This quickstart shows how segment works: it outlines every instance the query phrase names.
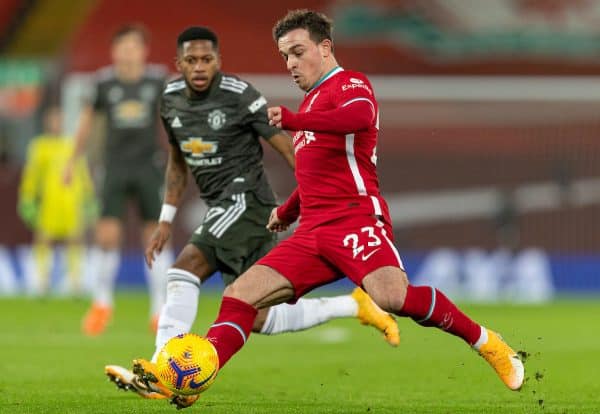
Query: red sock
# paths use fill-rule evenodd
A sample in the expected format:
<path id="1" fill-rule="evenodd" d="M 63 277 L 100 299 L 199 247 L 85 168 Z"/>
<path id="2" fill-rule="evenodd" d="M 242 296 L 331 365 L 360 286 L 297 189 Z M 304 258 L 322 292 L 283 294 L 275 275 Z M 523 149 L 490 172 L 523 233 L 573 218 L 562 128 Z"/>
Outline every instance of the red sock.
<path id="1" fill-rule="evenodd" d="M 223 297 L 219 313 L 216 320 L 205 336 L 214 344 L 219 358 L 220 369 L 244 345 L 251 332 L 257 313 L 256 309 L 250 305 L 240 300 L 230 297 Z"/>
<path id="2" fill-rule="evenodd" d="M 462 312 L 440 291 L 430 286 L 416 286 L 408 285 L 405 302 L 401 311 L 401 315 L 410 317 L 418 323 L 423 326 L 437 327 L 443 330 L 460 337 L 471 345 L 475 344 L 481 335 L 481 327 Z"/>

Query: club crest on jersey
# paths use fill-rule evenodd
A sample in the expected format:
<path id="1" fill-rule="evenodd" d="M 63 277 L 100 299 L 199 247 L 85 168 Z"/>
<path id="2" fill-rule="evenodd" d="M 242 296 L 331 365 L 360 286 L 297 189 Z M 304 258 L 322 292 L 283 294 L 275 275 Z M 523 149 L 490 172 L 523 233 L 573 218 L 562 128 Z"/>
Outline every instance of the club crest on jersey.
<path id="1" fill-rule="evenodd" d="M 218 130 L 222 128 L 226 122 L 226 116 L 224 112 L 218 109 L 215 109 L 208 114 L 208 119 L 207 121 L 210 127 L 214 130 Z"/>
<path id="2" fill-rule="evenodd" d="M 311 111 L 313 105 L 320 94 L 321 91 L 320 90 L 315 93 L 315 94 L 311 99 L 309 103 L 309 104 L 304 112 L 310 112 L 310 109 Z"/>
<path id="3" fill-rule="evenodd" d="M 118 102 L 123 99 L 124 95 L 124 90 L 119 86 L 114 86 L 109 89 L 107 96 L 108 94 L 108 100 L 113 104 L 117 103 Z"/>
<path id="4" fill-rule="evenodd" d="M 148 102 L 152 102 L 155 98 L 158 92 L 155 87 L 151 84 L 146 84 L 141 87 L 140 92 L 139 91 L 141 100 Z"/>

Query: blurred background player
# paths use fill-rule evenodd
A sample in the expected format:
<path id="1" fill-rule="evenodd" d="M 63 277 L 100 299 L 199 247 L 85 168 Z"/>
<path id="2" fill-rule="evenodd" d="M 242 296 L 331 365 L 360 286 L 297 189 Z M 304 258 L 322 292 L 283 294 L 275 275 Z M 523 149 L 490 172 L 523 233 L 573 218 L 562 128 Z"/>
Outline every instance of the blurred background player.
<path id="1" fill-rule="evenodd" d="M 152 232 L 155 228 L 161 202 L 159 193 L 162 185 L 161 156 L 158 129 L 158 102 L 165 82 L 166 70 L 161 66 L 147 64 L 148 42 L 145 28 L 134 25 L 126 25 L 113 35 L 111 52 L 112 66 L 101 69 L 96 74 L 95 93 L 93 101 L 83 108 L 75 138 L 75 152 L 65 171 L 65 181 L 69 182 L 75 162 L 82 155 L 91 130 L 95 114 L 105 115 L 107 126 L 103 185 L 101 194 L 102 210 L 95 232 L 95 242 L 90 265 L 95 274 L 92 292 L 92 304 L 83 321 L 82 331 L 89 335 L 98 335 L 104 331 L 112 315 L 114 304 L 114 286 L 120 263 L 120 249 L 123 233 L 123 216 L 128 198 L 134 201 L 144 223 L 141 233 L 142 243 L 146 245 Z M 155 331 L 159 312 L 164 301 L 165 273 L 172 259 L 172 253 L 167 249 L 158 258 L 147 276 L 150 293 L 150 327 Z"/>
<path id="2" fill-rule="evenodd" d="M 164 344 L 172 337 L 190 331 L 196 316 L 201 283 L 219 269 L 226 285 L 232 283 L 238 276 L 276 245 L 276 236 L 265 228 L 269 217 L 276 204 L 274 195 L 263 168 L 263 152 L 259 137 L 263 137 L 294 169 L 295 163 L 291 138 L 280 130 L 268 124 L 265 98 L 251 85 L 237 77 L 220 72 L 220 60 L 217 35 L 205 27 L 191 27 L 182 32 L 177 39 L 177 68 L 183 77 L 169 83 L 165 88 L 161 105 L 161 117 L 171 143 L 166 175 L 166 190 L 159 224 L 146 251 L 146 260 L 152 267 L 155 254 L 160 252 L 171 234 L 171 224 L 187 184 L 188 168 L 194 176 L 201 195 L 209 207 L 204 219 L 167 273 L 168 284 L 166 304 L 161 312 L 156 340 L 156 351 L 151 361 L 136 359 L 133 372 L 112 364 L 105 368 L 107 374 L 119 387 L 132 390 L 146 398 L 169 398 L 173 394 L 158 382 L 141 380 L 133 374 L 139 372 L 155 372 L 155 361 Z M 261 311 L 254 325 L 253 331 L 269 335 L 303 330 L 335 318 L 356 317 L 382 331 L 390 344 L 399 345 L 399 334 L 395 320 L 376 306 L 362 290 L 358 288 L 350 295 L 299 300 L 295 305 L 285 304 Z"/>
<path id="3" fill-rule="evenodd" d="M 51 289 L 51 277 L 55 255 L 52 248 L 52 242 L 65 242 L 65 275 L 62 288 L 65 292 L 79 294 L 81 289 L 82 259 L 84 255 L 83 238 L 86 226 L 96 216 L 97 208 L 92 183 L 85 159 L 79 159 L 74 167 L 72 179 L 68 185 L 63 185 L 62 173 L 73 151 L 73 141 L 62 134 L 62 112 L 58 106 L 51 106 L 44 113 L 44 133 L 31 141 L 28 148 L 26 161 L 20 185 L 18 207 L 19 215 L 34 233 L 33 255 L 35 266 L 35 275 L 32 294 L 46 294 Z"/>

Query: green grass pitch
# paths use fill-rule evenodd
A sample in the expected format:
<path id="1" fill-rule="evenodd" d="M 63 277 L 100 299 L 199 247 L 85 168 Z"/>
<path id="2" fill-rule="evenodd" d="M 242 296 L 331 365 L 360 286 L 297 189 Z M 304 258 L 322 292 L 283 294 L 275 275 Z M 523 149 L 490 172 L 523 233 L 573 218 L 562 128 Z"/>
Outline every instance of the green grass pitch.
<path id="1" fill-rule="evenodd" d="M 526 364 L 528 381 L 520 393 L 507 390 L 484 361 L 458 339 L 430 328 L 421 328 L 408 319 L 399 320 L 403 343 L 396 349 L 389 347 L 373 329 L 364 327 L 353 319 L 339 320 L 304 332 L 270 337 L 253 335 L 247 345 L 222 371 L 214 384 L 195 405 L 183 412 L 222 413 L 509 413 L 571 414 L 600 413 L 600 301 L 589 299 L 583 301 L 561 300 L 545 306 L 464 305 L 464 309 L 477 320 L 501 332 L 514 347 L 529 354 Z M 75 300 L 0 299 L 0 413 L 174 413 L 175 409 L 164 401 L 143 400 L 131 393 L 118 390 L 103 374 L 104 364 L 129 365 L 133 357 L 149 357 L 153 350 L 153 336 L 147 330 L 147 299 L 142 293 L 122 293 L 118 295 L 115 319 L 109 331 L 100 338 L 85 338 L 79 332 L 79 323 L 87 303 Z M 193 331 L 203 334 L 216 315 L 219 296 L 205 293 L 201 296 L 198 320 Z"/>

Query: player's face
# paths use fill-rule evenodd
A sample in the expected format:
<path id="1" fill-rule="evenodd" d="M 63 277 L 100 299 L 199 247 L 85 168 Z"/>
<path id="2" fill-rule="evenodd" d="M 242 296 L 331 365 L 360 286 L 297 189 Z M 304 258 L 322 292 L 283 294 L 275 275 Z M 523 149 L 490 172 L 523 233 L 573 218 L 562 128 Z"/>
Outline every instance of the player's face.
<path id="1" fill-rule="evenodd" d="M 327 38 L 317 45 L 310 37 L 309 32 L 305 29 L 299 28 L 288 32 L 283 36 L 278 39 L 278 49 L 285 61 L 294 81 L 302 90 L 307 91 L 325 74 L 326 63 L 326 59 L 331 52 L 331 43 Z"/>
<path id="2" fill-rule="evenodd" d="M 176 63 L 179 71 L 184 77 L 188 88 L 196 92 L 202 92 L 207 90 L 210 86 L 213 79 L 220 68 L 220 61 L 218 53 L 214 48 L 212 42 L 208 40 L 195 40 L 184 42 L 181 49 Z"/>
<path id="3" fill-rule="evenodd" d="M 132 32 L 122 36 L 113 43 L 112 48 L 112 55 L 113 63 L 118 66 L 121 65 L 126 66 L 141 65 L 145 63 L 148 54 L 148 50 L 143 38 L 139 33 Z"/>

